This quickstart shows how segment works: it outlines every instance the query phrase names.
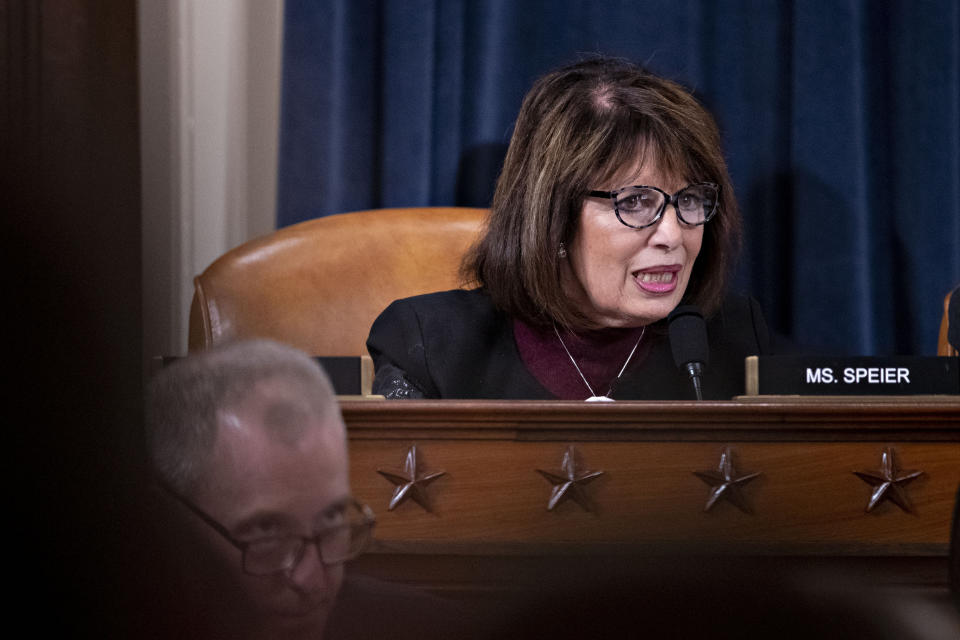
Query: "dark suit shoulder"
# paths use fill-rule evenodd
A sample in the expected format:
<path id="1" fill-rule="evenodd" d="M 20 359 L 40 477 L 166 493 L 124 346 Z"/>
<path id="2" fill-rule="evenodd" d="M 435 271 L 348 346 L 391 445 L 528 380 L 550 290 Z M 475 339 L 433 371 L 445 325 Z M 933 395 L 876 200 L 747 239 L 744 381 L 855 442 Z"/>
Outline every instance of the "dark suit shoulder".
<path id="1" fill-rule="evenodd" d="M 386 308 L 407 308 L 413 310 L 422 318 L 440 317 L 445 321 L 459 321 L 479 317 L 492 317 L 498 314 L 489 297 L 482 289 L 456 289 L 452 290 L 423 294 L 397 300 Z"/>
<path id="2" fill-rule="evenodd" d="M 408 585 L 384 581 L 362 575 L 348 574 L 335 604 L 325 636 L 335 640 L 383 638 L 421 640 L 474 637 L 480 621 L 473 610 L 457 602 L 440 597 Z"/>
<path id="3" fill-rule="evenodd" d="M 513 340 L 510 318 L 494 307 L 488 295 L 482 290 L 451 290 L 406 298 L 393 302 L 374 322 L 366 344 L 377 371 L 373 391 L 392 397 L 403 397 L 394 390 L 407 385 L 417 388 L 414 392 L 401 391 L 408 397 L 449 398 L 506 397 L 511 393 L 529 394 L 532 379 L 522 367 Z"/>

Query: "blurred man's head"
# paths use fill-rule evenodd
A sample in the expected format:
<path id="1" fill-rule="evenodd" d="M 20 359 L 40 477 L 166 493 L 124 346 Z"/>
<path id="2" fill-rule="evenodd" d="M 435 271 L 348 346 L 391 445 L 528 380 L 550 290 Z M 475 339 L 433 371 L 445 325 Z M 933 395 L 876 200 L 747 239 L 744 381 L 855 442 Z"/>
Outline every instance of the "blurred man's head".
<path id="1" fill-rule="evenodd" d="M 187 567 L 217 600 L 210 611 L 251 635 L 292 636 L 302 633 L 317 637 L 343 580 L 343 560 L 354 555 L 365 538 L 364 513 L 351 500 L 344 424 L 329 381 L 317 364 L 299 351 L 265 340 L 235 344 L 186 358 L 164 369 L 150 385 L 147 410 L 149 450 L 158 479 L 195 542 L 182 555 L 193 565 Z"/>

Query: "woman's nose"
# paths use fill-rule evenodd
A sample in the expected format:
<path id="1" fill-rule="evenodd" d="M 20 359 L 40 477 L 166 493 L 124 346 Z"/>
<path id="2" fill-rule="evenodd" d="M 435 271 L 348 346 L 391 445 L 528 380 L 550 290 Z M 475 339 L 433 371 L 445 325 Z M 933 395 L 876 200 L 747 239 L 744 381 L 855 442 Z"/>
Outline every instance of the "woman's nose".
<path id="1" fill-rule="evenodd" d="M 655 246 L 662 247 L 668 250 L 675 248 L 681 243 L 684 227 L 680 220 L 677 208 L 673 204 L 668 204 L 661 218 L 653 227 L 654 230 L 650 240 Z"/>

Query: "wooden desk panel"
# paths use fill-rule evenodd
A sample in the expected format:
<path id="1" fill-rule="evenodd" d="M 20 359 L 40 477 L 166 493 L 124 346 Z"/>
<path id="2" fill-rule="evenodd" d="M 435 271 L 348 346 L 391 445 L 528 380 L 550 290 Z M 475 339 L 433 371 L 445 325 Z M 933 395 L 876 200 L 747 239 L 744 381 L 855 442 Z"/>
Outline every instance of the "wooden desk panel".
<path id="1" fill-rule="evenodd" d="M 889 401 L 782 399 L 775 401 L 679 403 L 622 402 L 602 405 L 569 402 L 347 401 L 342 405 L 350 436 L 352 481 L 355 494 L 378 512 L 377 550 L 384 553 L 496 555 L 558 553 L 639 545 L 729 549 L 751 553 L 842 555 L 946 555 L 954 499 L 960 482 L 960 401 L 948 398 Z M 590 513 L 569 499 L 548 512 L 551 484 L 535 470 L 559 470 L 564 450 L 573 445 L 584 468 L 605 473 L 584 488 L 597 510 Z M 872 488 L 852 472 L 879 469 L 883 450 L 892 448 L 901 469 L 925 472 L 904 486 L 914 509 L 909 514 L 888 500 L 866 512 Z M 424 470 L 447 472 L 428 487 L 432 514 L 410 500 L 388 511 L 393 485 L 376 470 L 401 470 L 406 451 L 416 444 Z M 741 488 L 751 514 L 722 499 L 707 513 L 703 511 L 711 489 L 692 472 L 716 469 L 722 452 L 729 447 L 738 474 L 761 473 Z"/>

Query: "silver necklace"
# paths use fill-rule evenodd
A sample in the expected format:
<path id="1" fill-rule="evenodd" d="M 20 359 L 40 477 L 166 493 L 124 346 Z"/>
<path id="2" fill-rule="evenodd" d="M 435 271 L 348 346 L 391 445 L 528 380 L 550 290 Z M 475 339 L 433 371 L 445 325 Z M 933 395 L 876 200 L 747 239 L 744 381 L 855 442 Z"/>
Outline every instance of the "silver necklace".
<path id="1" fill-rule="evenodd" d="M 560 343 L 589 391 L 591 395 L 586 401 L 591 402 L 601 401 L 602 402 L 614 402 L 613 398 L 609 397 L 620 378 L 631 360 L 645 333 L 646 326 L 644 326 L 635 344 L 619 372 L 612 382 L 606 394 L 598 397 L 587 380 L 580 368 L 562 339 L 555 323 L 553 327 Z"/>

